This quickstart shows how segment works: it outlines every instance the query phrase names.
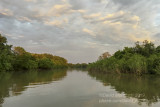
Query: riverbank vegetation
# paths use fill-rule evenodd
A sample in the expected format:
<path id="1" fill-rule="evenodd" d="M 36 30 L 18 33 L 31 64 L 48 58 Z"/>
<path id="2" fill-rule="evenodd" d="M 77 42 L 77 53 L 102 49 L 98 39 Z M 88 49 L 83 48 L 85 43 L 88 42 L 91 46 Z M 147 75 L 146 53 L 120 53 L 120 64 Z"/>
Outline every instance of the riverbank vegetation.
<path id="1" fill-rule="evenodd" d="M 100 56 L 99 60 L 93 63 L 89 64 L 88 69 L 91 71 L 104 72 L 104 73 L 108 72 L 125 73 L 134 73 L 139 75 L 146 74 L 160 74 L 160 46 L 155 47 L 154 43 L 150 42 L 146 40 L 141 43 L 140 42 L 136 42 L 134 47 L 126 47 L 122 50 L 119 50 L 112 55 L 112 56 L 107 53 L 108 54 L 102 54 L 104 55 Z"/>
<path id="2" fill-rule="evenodd" d="M 75 69 L 73 68 L 78 69 L 86 69 L 88 65 L 87 63 L 78 63 L 76 64 L 68 63 L 68 67 L 71 68 Z"/>
<path id="3" fill-rule="evenodd" d="M 4 37 L 0 35 L 0 71 L 12 71 L 23 70 L 40 69 L 44 69 L 61 68 L 66 68 L 67 66 L 67 60 L 64 58 L 58 56 L 54 56 L 51 54 L 36 54 L 30 53 L 26 51 L 21 47 L 13 47 L 12 45 L 8 45 L 7 43 L 7 39 Z"/>

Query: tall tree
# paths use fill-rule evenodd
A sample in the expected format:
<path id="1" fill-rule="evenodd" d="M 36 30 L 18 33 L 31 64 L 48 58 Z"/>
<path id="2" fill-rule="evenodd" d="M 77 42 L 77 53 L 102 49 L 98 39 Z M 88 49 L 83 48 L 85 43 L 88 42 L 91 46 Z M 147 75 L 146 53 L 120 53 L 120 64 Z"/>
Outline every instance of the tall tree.
<path id="1" fill-rule="evenodd" d="M 12 70 L 13 66 L 12 67 L 13 59 L 14 58 L 11 48 L 13 47 L 11 45 L 7 45 L 7 41 L 6 37 L 3 37 L 0 33 L 0 71 L 7 71 Z"/>

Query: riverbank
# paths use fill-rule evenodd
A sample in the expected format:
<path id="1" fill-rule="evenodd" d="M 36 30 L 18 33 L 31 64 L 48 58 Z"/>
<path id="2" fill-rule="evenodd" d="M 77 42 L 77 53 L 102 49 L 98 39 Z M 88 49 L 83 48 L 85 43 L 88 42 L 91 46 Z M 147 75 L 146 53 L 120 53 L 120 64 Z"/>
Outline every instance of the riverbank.
<path id="1" fill-rule="evenodd" d="M 13 47 L 12 45 L 8 45 L 7 42 L 7 38 L 0 35 L 0 72 L 7 71 L 19 71 L 24 70 L 41 69 L 53 69 L 62 68 L 66 68 L 68 67 L 67 63 L 68 64 L 66 59 L 62 57 L 53 55 L 51 54 L 46 53 L 42 54 L 31 53 L 26 51 L 24 48 L 20 47 Z"/>
<path id="2" fill-rule="evenodd" d="M 154 74 L 159 75 L 160 73 L 160 46 L 158 46 L 156 47 L 153 43 L 148 41 L 144 41 L 143 43 L 137 42 L 136 42 L 134 47 L 126 47 L 122 50 L 120 50 L 116 52 L 111 56 L 106 57 L 88 65 L 88 69 L 89 71 L 106 72 L 126 73 L 133 73 L 138 75 L 147 74 Z"/>

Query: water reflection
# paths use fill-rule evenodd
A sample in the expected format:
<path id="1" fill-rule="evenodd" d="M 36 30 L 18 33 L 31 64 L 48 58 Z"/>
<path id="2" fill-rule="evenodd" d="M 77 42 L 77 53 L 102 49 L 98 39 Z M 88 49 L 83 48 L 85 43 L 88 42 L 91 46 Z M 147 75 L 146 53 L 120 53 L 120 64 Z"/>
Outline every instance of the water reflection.
<path id="1" fill-rule="evenodd" d="M 123 74 L 119 75 L 113 74 L 103 74 L 96 72 L 89 72 L 89 75 L 100 81 L 104 84 L 104 86 L 110 85 L 111 86 L 119 93 L 125 93 L 125 96 L 131 98 L 129 97 L 137 98 L 138 100 L 138 104 L 140 105 L 143 103 L 141 102 L 145 102 L 149 105 L 150 105 L 159 101 L 160 97 L 160 77 L 158 76 L 152 76 L 154 75 L 146 76 L 137 76 L 129 74 Z"/>
<path id="2" fill-rule="evenodd" d="M 0 107 L 2 103 L 4 107 L 28 107 L 26 106 L 35 107 L 43 107 L 44 105 L 48 107 L 52 107 L 53 105 L 57 107 L 70 107 L 74 105 L 77 107 L 98 107 L 115 106 L 119 106 L 126 107 L 131 106 L 135 107 L 140 106 L 146 107 L 146 104 L 155 106 L 159 107 L 160 103 L 160 93 L 159 89 L 160 85 L 159 80 L 160 82 L 160 77 L 150 76 L 146 76 L 140 77 L 133 75 L 127 75 L 121 74 L 123 75 L 109 74 L 102 74 L 95 72 L 89 72 L 87 76 L 87 71 L 77 70 L 68 70 L 66 73 L 66 70 L 57 70 L 55 71 L 40 71 L 20 72 L 12 73 L 6 72 L 4 73 L 0 72 Z M 113 102 L 106 102 L 108 103 L 102 102 L 105 98 L 110 100 Z M 122 102 L 115 102 L 123 100 L 129 101 L 128 103 Z M 131 103 L 130 99 L 133 100 L 136 99 L 135 103 Z M 59 81 L 56 84 L 55 81 Z M 117 96 L 111 96 L 115 94 Z M 103 95 L 108 95 L 104 97 Z M 137 103 L 138 98 L 138 105 Z"/>
<path id="3" fill-rule="evenodd" d="M 37 71 L 21 72 L 16 72 L 12 73 L 8 72 L 0 72 L 0 107 L 3 102 L 4 102 L 4 98 L 6 97 L 15 96 L 21 94 L 25 89 L 29 87 L 33 87 L 40 84 L 44 84 L 48 83 L 47 84 L 52 82 L 53 81 L 57 81 L 63 79 L 67 74 L 65 69 L 61 70 L 42 71 Z"/>

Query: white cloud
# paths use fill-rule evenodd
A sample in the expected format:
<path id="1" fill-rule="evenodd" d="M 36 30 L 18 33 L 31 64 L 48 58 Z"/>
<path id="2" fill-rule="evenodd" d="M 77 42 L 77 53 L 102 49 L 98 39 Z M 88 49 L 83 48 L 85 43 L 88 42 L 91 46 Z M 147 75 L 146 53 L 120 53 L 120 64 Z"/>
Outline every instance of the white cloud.
<path id="1" fill-rule="evenodd" d="M 159 34 L 159 24 L 160 14 L 159 16 L 160 8 L 160 2 L 155 0 L 150 1 L 144 0 L 108 0 L 110 1 L 102 0 L 0 0 L 0 32 L 5 35 L 8 39 L 9 43 L 15 46 L 22 46 L 29 51 L 34 52 L 48 52 L 68 58 L 69 62 L 88 62 L 95 61 L 100 54 L 108 50 L 111 53 L 115 52 L 117 49 L 121 49 L 125 46 L 132 46 L 136 40 L 142 41 L 145 39 L 155 41 L 158 46 Z"/>
<path id="2" fill-rule="evenodd" d="M 56 20 L 50 21 L 46 21 L 45 24 L 48 25 L 54 26 L 61 27 L 68 23 L 68 19 L 64 19 L 60 20 Z"/>
<path id="3" fill-rule="evenodd" d="M 83 28 L 83 30 L 81 31 L 85 32 L 94 37 L 96 36 L 96 33 L 91 30 L 87 29 L 88 28 Z"/>
<path id="4" fill-rule="evenodd" d="M 83 18 L 89 19 L 96 18 L 102 15 L 100 14 L 102 13 L 93 13 L 89 15 L 84 15 Z"/>
<path id="5" fill-rule="evenodd" d="M 0 14 L 1 14 L 5 16 L 12 16 L 13 14 L 13 12 L 11 10 L 3 8 L 0 8 Z"/>

